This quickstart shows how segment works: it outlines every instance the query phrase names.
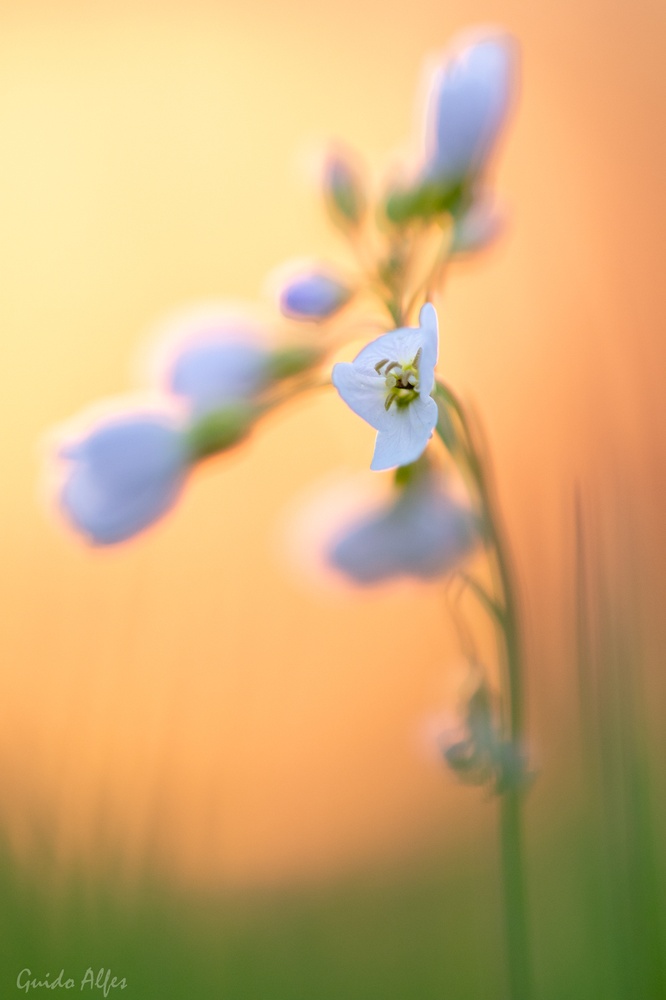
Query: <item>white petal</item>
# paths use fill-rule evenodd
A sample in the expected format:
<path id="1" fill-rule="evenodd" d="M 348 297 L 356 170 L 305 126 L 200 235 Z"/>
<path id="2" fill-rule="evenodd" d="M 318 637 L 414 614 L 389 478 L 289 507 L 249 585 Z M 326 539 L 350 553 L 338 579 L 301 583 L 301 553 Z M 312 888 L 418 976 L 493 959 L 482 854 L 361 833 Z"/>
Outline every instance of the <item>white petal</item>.
<path id="1" fill-rule="evenodd" d="M 411 363 L 422 344 L 422 335 L 420 329 L 404 327 L 394 330 L 381 336 L 364 347 L 354 360 L 353 364 L 363 371 L 375 373 L 375 365 L 384 360 L 397 361 L 402 364 L 407 364 Z"/>
<path id="2" fill-rule="evenodd" d="M 420 367 L 420 387 L 423 395 L 430 395 L 434 386 L 434 371 L 438 358 L 438 346 L 439 342 L 438 319 L 434 306 L 430 303 L 425 303 L 420 312 L 419 321 L 421 334 L 422 352 Z"/>
<path id="3" fill-rule="evenodd" d="M 381 471 L 414 462 L 423 452 L 431 436 L 437 421 L 437 405 L 431 396 L 425 397 L 421 395 L 405 408 L 390 407 L 395 417 L 390 424 L 381 429 L 378 434 L 371 466 L 373 471 Z"/>
<path id="4" fill-rule="evenodd" d="M 387 413 L 385 406 L 387 391 L 384 378 L 373 371 L 372 375 L 358 369 L 355 363 L 338 363 L 334 365 L 332 372 L 332 382 L 347 405 L 358 415 L 376 429 L 386 425 Z"/>

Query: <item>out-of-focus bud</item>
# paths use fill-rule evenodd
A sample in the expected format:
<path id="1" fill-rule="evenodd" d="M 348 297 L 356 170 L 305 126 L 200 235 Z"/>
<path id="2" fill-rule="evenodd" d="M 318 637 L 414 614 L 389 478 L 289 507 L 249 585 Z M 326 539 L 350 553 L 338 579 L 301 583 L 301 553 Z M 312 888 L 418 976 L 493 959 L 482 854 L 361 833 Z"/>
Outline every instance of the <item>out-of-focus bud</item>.
<path id="1" fill-rule="evenodd" d="M 469 40 L 469 35 L 455 42 L 433 75 L 428 108 L 425 179 L 447 189 L 476 177 L 486 165 L 506 121 L 513 96 L 517 59 L 517 45 L 507 34 L 495 33 Z"/>
<path id="2" fill-rule="evenodd" d="M 328 562 L 356 584 L 367 585 L 402 576 L 432 579 L 455 569 L 474 549 L 477 539 L 474 519 L 470 510 L 458 504 L 429 472 L 414 475 L 401 489 L 396 499 L 345 528 L 333 542 L 328 551 Z"/>
<path id="3" fill-rule="evenodd" d="M 191 339 L 179 349 L 166 375 L 166 389 L 186 400 L 195 415 L 255 399 L 270 381 L 270 354 L 264 347 L 249 339 L 243 339 L 240 332 L 222 330 Z"/>
<path id="4" fill-rule="evenodd" d="M 495 699 L 485 680 L 481 679 L 467 701 L 465 725 L 466 735 L 463 739 L 443 743 L 441 747 L 445 761 L 460 780 L 468 784 L 487 785 L 496 794 L 500 795 L 510 790 L 524 789 L 534 776 L 528 768 L 526 755 L 522 747 L 502 737 L 499 727 L 498 707 Z"/>
<path id="5" fill-rule="evenodd" d="M 128 412 L 101 421 L 86 434 L 62 447 L 58 457 L 66 463 L 59 495 L 59 506 L 72 526 L 94 544 L 109 545 L 121 542 L 137 534 L 162 517 L 175 502 L 184 483 L 191 461 L 191 456 L 182 426 L 167 415 Z"/>
<path id="6" fill-rule="evenodd" d="M 367 198 L 365 188 L 360 171 L 347 151 L 335 150 L 329 156 L 325 164 L 323 182 L 324 196 L 332 221 L 341 228 L 345 230 L 359 225 L 365 215 L 367 207 Z"/>
<path id="7" fill-rule="evenodd" d="M 517 45 L 509 35 L 497 32 L 462 36 L 454 42 L 431 74 L 427 107 L 425 137 L 426 157 L 413 183 L 389 191 L 384 207 L 387 218 L 396 225 L 403 225 L 413 219 L 430 217 L 447 211 L 462 220 L 470 202 L 470 192 L 487 166 L 508 117 L 514 93 L 517 62 Z M 480 234 L 476 230 L 469 235 L 467 250 Z M 470 227 L 481 222 L 478 216 L 470 221 Z"/>
<path id="8" fill-rule="evenodd" d="M 495 241 L 502 232 L 505 225 L 505 215 L 490 197 L 481 195 L 475 198 L 469 207 L 459 213 L 454 220 L 453 240 L 450 253 L 455 254 L 472 253 L 486 248 Z"/>
<path id="9" fill-rule="evenodd" d="M 338 278 L 322 270 L 312 270 L 290 280 L 283 288 L 280 297 L 280 310 L 288 317 L 295 320 L 318 321 L 328 318 L 342 308 L 349 301 L 353 291 Z"/>
<path id="10" fill-rule="evenodd" d="M 187 430 L 187 441 L 193 461 L 199 461 L 233 447 L 246 437 L 260 412 L 258 408 L 249 402 L 239 402 L 206 412 L 192 422 Z"/>

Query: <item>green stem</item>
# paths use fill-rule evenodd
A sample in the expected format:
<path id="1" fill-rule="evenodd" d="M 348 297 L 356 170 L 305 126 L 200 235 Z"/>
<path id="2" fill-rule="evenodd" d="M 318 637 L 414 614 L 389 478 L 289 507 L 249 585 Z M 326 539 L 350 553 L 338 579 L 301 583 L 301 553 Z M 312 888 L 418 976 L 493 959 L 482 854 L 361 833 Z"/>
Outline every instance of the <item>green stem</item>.
<path id="1" fill-rule="evenodd" d="M 461 433 L 452 444 L 450 437 L 450 427 L 438 429 L 440 436 L 470 483 L 478 501 L 484 540 L 493 574 L 496 606 L 502 613 L 492 615 L 498 638 L 502 668 L 502 699 L 504 735 L 514 755 L 522 756 L 524 728 L 522 651 L 513 573 L 508 550 L 484 459 L 462 403 L 448 387 L 438 383 L 436 391 L 457 419 Z M 530 1000 L 532 990 L 523 848 L 522 814 L 523 792 L 522 782 L 515 781 L 507 783 L 500 796 L 499 805 L 500 840 L 508 967 L 511 1000 Z"/>

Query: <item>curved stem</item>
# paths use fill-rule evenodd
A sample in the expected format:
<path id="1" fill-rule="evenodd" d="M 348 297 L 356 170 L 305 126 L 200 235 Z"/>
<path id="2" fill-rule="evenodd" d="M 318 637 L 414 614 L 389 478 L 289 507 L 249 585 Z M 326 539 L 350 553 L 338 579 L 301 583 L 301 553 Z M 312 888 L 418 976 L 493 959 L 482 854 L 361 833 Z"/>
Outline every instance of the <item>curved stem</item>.
<path id="1" fill-rule="evenodd" d="M 521 760 L 524 728 L 524 684 L 519 622 L 513 570 L 483 452 L 479 446 L 462 403 L 448 387 L 438 383 L 436 391 L 456 417 L 460 433 L 452 443 L 449 429 L 437 428 L 440 436 L 472 486 L 479 506 L 484 541 L 493 573 L 495 593 L 494 608 L 502 611 L 492 615 L 498 638 L 502 668 L 502 707 L 504 738 L 517 761 Z M 520 780 L 507 782 L 500 796 L 499 803 L 500 840 L 509 980 L 512 1000 L 528 1000 L 532 995 L 531 963 L 530 959 L 523 846 L 522 812 L 523 790 Z"/>

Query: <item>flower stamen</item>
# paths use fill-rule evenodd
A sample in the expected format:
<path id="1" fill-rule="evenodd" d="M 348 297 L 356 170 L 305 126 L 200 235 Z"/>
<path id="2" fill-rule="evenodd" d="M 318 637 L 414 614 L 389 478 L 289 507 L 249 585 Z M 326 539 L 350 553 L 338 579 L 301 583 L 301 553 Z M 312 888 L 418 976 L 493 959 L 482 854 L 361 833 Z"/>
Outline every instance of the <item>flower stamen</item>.
<path id="1" fill-rule="evenodd" d="M 419 348 L 411 362 L 404 365 L 397 361 L 389 361 L 384 359 L 375 365 L 375 370 L 385 378 L 385 385 L 388 390 L 385 400 L 385 408 L 388 412 L 394 401 L 399 408 L 407 407 L 419 394 L 419 366 L 422 355 L 422 348 Z"/>

